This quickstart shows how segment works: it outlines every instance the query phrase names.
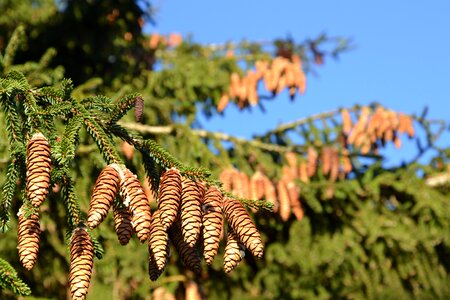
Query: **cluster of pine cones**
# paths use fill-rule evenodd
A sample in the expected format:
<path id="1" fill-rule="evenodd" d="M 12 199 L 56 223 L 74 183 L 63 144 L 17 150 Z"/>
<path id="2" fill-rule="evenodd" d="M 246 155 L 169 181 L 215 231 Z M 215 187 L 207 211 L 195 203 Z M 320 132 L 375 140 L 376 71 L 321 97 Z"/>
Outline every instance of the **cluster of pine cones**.
<path id="1" fill-rule="evenodd" d="M 300 57 L 296 55 L 292 55 L 291 60 L 281 56 L 274 58 L 271 62 L 259 60 L 255 62 L 255 70 L 248 70 L 245 76 L 241 78 L 239 74 L 234 72 L 230 76 L 230 84 L 228 93 L 223 94 L 217 105 L 217 109 L 220 113 L 225 109 L 231 99 L 236 99 L 238 105 L 241 109 L 249 105 L 256 106 L 259 101 L 257 90 L 258 81 L 263 80 L 265 85 L 266 89 L 274 94 L 278 94 L 287 87 L 290 95 L 293 98 L 298 89 L 303 94 L 306 88 L 306 78 L 303 72 Z"/>
<path id="2" fill-rule="evenodd" d="M 346 108 L 341 111 L 343 126 L 343 132 L 347 137 L 346 143 L 359 148 L 362 154 L 366 154 L 372 151 L 377 153 L 378 143 L 383 145 L 388 142 L 393 141 L 397 148 L 401 147 L 400 134 L 407 133 L 410 138 L 415 134 L 412 117 L 407 115 L 389 110 L 379 106 L 374 111 L 369 107 L 365 106 L 361 108 L 361 112 L 358 119 L 355 124 L 352 123 L 352 119 L 350 113 Z"/>
<path id="3" fill-rule="evenodd" d="M 141 242 L 147 242 L 149 250 L 149 275 L 151 280 L 155 280 L 161 275 L 168 261 L 169 249 L 169 239 L 173 243 L 186 267 L 196 273 L 200 272 L 200 257 L 198 253 L 199 247 L 207 264 L 211 264 L 218 251 L 221 234 L 225 216 L 229 226 L 224 256 L 224 268 L 227 273 L 233 270 L 243 258 L 246 248 L 255 256 L 259 258 L 263 256 L 263 246 L 260 235 L 246 210 L 239 201 L 225 196 L 217 187 L 213 186 L 208 187 L 204 184 L 183 176 L 176 168 L 167 169 L 161 176 L 158 192 L 158 209 L 151 213 L 150 203 L 141 184 L 134 174 L 125 167 L 115 164 L 111 164 L 104 168 L 96 181 L 90 204 L 87 223 L 90 228 L 95 228 L 104 220 L 110 207 L 113 207 L 115 227 L 119 242 L 123 245 L 127 244 L 134 231 Z M 122 201 L 115 200 L 118 191 Z"/>
<path id="4" fill-rule="evenodd" d="M 263 246 L 260 235 L 246 210 L 239 201 L 224 195 L 217 187 L 205 184 L 184 176 L 175 168 L 168 169 L 161 176 L 158 191 L 158 207 L 156 211 L 151 211 L 150 202 L 140 182 L 134 174 L 124 166 L 112 163 L 102 170 L 95 184 L 89 207 L 87 224 L 90 229 L 96 228 L 105 218 L 110 208 L 113 209 L 115 228 L 120 244 L 124 245 L 128 243 L 134 232 L 140 241 L 148 243 L 149 255 L 149 275 L 151 280 L 156 280 L 162 273 L 168 261 L 170 240 L 175 246 L 186 267 L 197 273 L 201 272 L 199 249 L 203 254 L 206 263 L 211 264 L 218 250 L 224 224 L 224 215 L 228 224 L 227 239 L 224 254 L 224 268 L 227 273 L 233 270 L 243 258 L 247 248 L 253 256 L 260 258 L 263 254 Z M 26 269 L 31 269 L 36 261 L 39 249 L 39 207 L 47 196 L 50 183 L 51 155 L 49 143 L 43 135 L 39 133 L 30 138 L 27 148 L 27 173 L 26 190 L 30 205 L 25 203 L 18 213 L 19 222 L 18 229 L 18 249 L 20 260 Z M 94 245 L 87 228 L 81 226 L 74 229 L 70 241 L 70 267 L 69 280 L 72 299 L 85 299 L 89 285 L 93 267 Z"/>
<path id="5" fill-rule="evenodd" d="M 297 220 L 302 220 L 304 213 L 300 200 L 301 196 L 300 188 L 296 182 L 298 180 L 307 183 L 318 171 L 320 165 L 322 174 L 333 182 L 339 178 L 343 178 L 352 171 L 352 166 L 347 149 L 342 149 L 342 154 L 335 146 L 325 146 L 318 152 L 314 147 L 308 147 L 307 156 L 299 159 L 299 155 L 292 152 L 285 153 L 286 164 L 282 166 L 282 175 L 280 179 L 276 181 L 272 181 L 260 170 L 255 171 L 250 177 L 244 173 L 234 168 L 229 168 L 222 171 L 220 177 L 222 183 L 225 190 L 243 198 L 247 198 L 259 200 L 264 199 L 273 204 L 273 212 L 279 214 L 281 219 L 284 221 L 288 220 L 292 212 Z"/>

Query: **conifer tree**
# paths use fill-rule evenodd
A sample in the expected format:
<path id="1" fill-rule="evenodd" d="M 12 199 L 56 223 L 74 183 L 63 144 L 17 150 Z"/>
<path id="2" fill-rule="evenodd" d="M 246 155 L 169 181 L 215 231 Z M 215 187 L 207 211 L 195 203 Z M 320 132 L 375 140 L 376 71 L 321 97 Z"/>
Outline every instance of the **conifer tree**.
<path id="1" fill-rule="evenodd" d="M 298 102 L 307 85 L 308 72 L 329 58 L 340 54 L 350 47 L 349 40 L 324 35 L 300 42 L 284 38 L 270 43 L 231 43 L 220 45 L 201 45 L 177 35 L 142 34 L 141 27 L 142 9 L 128 8 L 120 1 L 103 2 L 65 1 L 66 7 L 57 9 L 52 1 L 34 1 L 38 18 L 20 25 L 11 21 L 30 12 L 32 1 L 4 1 L 0 6 L 6 13 L 0 19 L 0 92 L 0 182 L 1 186 L 0 209 L 0 297 L 6 299 L 31 294 L 36 297 L 82 299 L 104 297 L 115 299 L 156 299 L 161 296 L 194 299 L 204 296 L 213 299 L 296 299 L 341 298 L 371 299 L 387 297 L 412 298 L 445 298 L 449 297 L 450 243 L 448 232 L 450 225 L 448 150 L 439 148 L 435 142 L 448 127 L 444 121 L 428 119 L 425 112 L 416 116 L 394 111 L 377 103 L 367 106 L 343 107 L 280 125 L 253 139 L 244 139 L 198 127 L 197 117 L 200 112 L 214 118 L 236 104 L 242 111 L 262 106 L 285 90 Z M 109 69 L 104 50 L 77 61 L 67 49 L 70 41 L 62 39 L 56 50 L 48 47 L 50 29 L 60 25 L 75 26 L 88 19 L 98 22 L 103 16 L 108 22 L 105 38 L 114 53 L 124 53 L 116 67 Z M 399 149 L 409 138 L 417 143 L 417 156 L 400 166 L 389 168 L 383 166 L 385 144 L 393 144 Z M 418 158 L 433 150 L 436 156 L 428 165 L 421 165 Z M 92 44 L 93 35 L 88 35 L 86 45 Z M 22 3 L 23 14 L 14 14 Z M 75 9 L 86 12 L 76 18 Z M 94 60 L 96 68 L 86 68 Z"/>

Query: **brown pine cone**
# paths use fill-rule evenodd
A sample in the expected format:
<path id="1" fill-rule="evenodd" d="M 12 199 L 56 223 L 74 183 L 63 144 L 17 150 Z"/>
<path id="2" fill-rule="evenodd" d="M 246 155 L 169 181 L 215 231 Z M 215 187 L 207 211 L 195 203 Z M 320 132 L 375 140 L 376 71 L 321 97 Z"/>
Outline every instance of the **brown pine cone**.
<path id="1" fill-rule="evenodd" d="M 132 218 L 132 224 L 138 238 L 142 243 L 148 240 L 150 231 L 151 215 L 151 210 L 150 205 L 140 181 L 137 179 L 136 175 L 126 168 L 121 168 L 117 165 L 115 165 L 116 170 L 120 173 L 120 193 L 122 197 L 124 205 L 129 208 Z"/>
<path id="2" fill-rule="evenodd" d="M 93 244 L 89 235 L 85 229 L 80 227 L 75 229 L 72 235 L 70 243 L 70 261 L 69 282 L 72 299 L 77 300 L 85 299 L 88 291 L 93 265 L 93 259 L 94 253 Z"/>
<path id="3" fill-rule="evenodd" d="M 51 156 L 50 145 L 44 135 L 40 133 L 35 133 L 29 141 L 27 146 L 26 175 L 26 187 L 27 197 L 33 206 L 38 207 L 41 205 L 47 196 L 50 182 Z"/>
<path id="4" fill-rule="evenodd" d="M 127 208 L 115 205 L 113 206 L 114 220 L 114 224 L 116 233 L 119 241 L 121 245 L 127 245 L 133 234 L 132 219 L 131 214 Z"/>
<path id="5" fill-rule="evenodd" d="M 233 230 L 237 235 L 239 239 L 249 250 L 255 257 L 261 258 L 263 254 L 263 244 L 261 239 L 260 234 L 250 217 L 246 210 L 238 200 L 232 199 L 228 197 L 224 197 L 224 213 L 227 219 Z"/>
<path id="6" fill-rule="evenodd" d="M 112 165 L 107 165 L 101 172 L 98 177 L 94 186 L 94 190 L 91 198 L 90 203 L 88 214 L 88 218 L 87 222 L 89 227 L 92 229 L 96 227 L 103 221 L 107 214 L 115 198 L 119 185 L 119 174 L 116 170 Z"/>
<path id="7" fill-rule="evenodd" d="M 168 234 L 166 230 L 162 224 L 161 213 L 158 209 L 153 215 L 152 218 L 150 236 L 148 241 L 149 247 L 150 260 L 149 263 L 154 263 L 156 266 L 158 271 L 163 271 L 167 262 L 169 251 L 168 238 Z"/>
<path id="8" fill-rule="evenodd" d="M 289 219 L 291 211 L 290 202 L 290 197 L 289 192 L 287 186 L 287 182 L 284 181 L 286 180 L 280 180 L 277 185 L 278 196 L 279 206 L 278 212 L 280 216 L 282 221 L 286 221 Z"/>
<path id="9" fill-rule="evenodd" d="M 158 209 L 161 213 L 161 221 L 164 228 L 166 231 L 170 227 L 178 216 L 180 207 L 182 191 L 182 181 L 180 172 L 176 168 L 172 168 L 165 171 L 161 177 L 160 181 L 159 190 L 159 194 Z"/>
<path id="10" fill-rule="evenodd" d="M 200 229 L 202 220 L 202 209 L 201 204 L 205 191 L 205 187 L 200 183 L 198 183 L 188 178 L 183 178 L 182 185 L 181 208 L 181 222 L 183 239 L 190 247 L 194 247 L 198 239 L 200 233 Z"/>
<path id="11" fill-rule="evenodd" d="M 23 266 L 29 271 L 34 265 L 36 261 L 39 250 L 40 226 L 39 220 L 39 216 L 37 212 L 33 212 L 28 219 L 25 218 L 23 208 L 21 208 L 18 213 L 18 244 L 17 246 L 20 260 Z"/>
<path id="12" fill-rule="evenodd" d="M 221 192 L 215 187 L 210 187 L 206 192 L 204 197 L 203 204 L 203 215 L 202 220 L 203 226 L 202 230 L 203 242 L 203 253 L 206 263 L 210 265 L 218 251 L 221 233 L 223 225 L 223 217 L 222 213 L 223 205 L 223 196 Z"/>
<path id="13" fill-rule="evenodd" d="M 183 239 L 181 231 L 181 225 L 179 221 L 176 221 L 169 230 L 169 235 L 171 240 L 179 253 L 180 257 L 187 268 L 199 275 L 201 271 L 201 260 L 199 255 L 195 247 L 189 246 Z"/>
<path id="14" fill-rule="evenodd" d="M 240 242 L 235 232 L 234 232 L 231 227 L 228 228 L 227 241 L 224 253 L 224 269 L 227 274 L 234 269 L 245 256 L 245 248 L 244 244 Z"/>

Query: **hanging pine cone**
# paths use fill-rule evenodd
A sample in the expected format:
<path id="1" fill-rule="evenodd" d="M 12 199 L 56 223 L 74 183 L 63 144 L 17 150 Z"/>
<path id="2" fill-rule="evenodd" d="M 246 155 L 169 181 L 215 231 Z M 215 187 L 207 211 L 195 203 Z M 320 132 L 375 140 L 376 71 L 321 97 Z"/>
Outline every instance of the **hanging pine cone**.
<path id="1" fill-rule="evenodd" d="M 121 245 L 127 245 L 133 233 L 132 222 L 132 218 L 130 213 L 128 209 L 124 207 L 120 207 L 117 205 L 113 205 L 114 220 L 115 230 L 119 241 Z"/>
<path id="2" fill-rule="evenodd" d="M 224 252 L 224 269 L 227 274 L 234 269 L 245 256 L 245 246 L 239 240 L 235 232 L 229 226 L 227 237 L 227 241 Z"/>
<path id="3" fill-rule="evenodd" d="M 260 235 L 255 225 L 247 212 L 240 202 L 234 199 L 228 197 L 224 197 L 224 212 L 227 219 L 232 228 L 237 235 L 239 239 L 249 250 L 255 257 L 261 258 L 263 254 L 263 246 Z"/>
<path id="4" fill-rule="evenodd" d="M 187 268 L 199 275 L 201 271 L 201 260 L 199 255 L 195 247 L 189 246 L 184 240 L 181 231 L 181 224 L 177 220 L 169 230 L 169 235 L 171 240 L 179 253 L 180 257 Z"/>
<path id="5" fill-rule="evenodd" d="M 155 263 L 158 271 L 163 271 L 167 262 L 169 252 L 168 239 L 168 234 L 166 230 L 162 224 L 161 213 L 158 209 L 153 215 L 151 225 L 151 229 L 150 236 L 148 241 L 149 247 L 149 252 L 150 256 L 149 260 Z"/>
<path id="6" fill-rule="evenodd" d="M 217 253 L 219 247 L 220 237 L 223 225 L 223 217 L 222 213 L 223 203 L 223 196 L 221 192 L 215 187 L 210 187 L 206 192 L 204 197 L 203 204 L 203 215 L 202 219 L 203 227 L 202 231 L 204 250 L 203 248 L 203 253 L 205 260 L 208 265 L 212 263 L 214 257 Z"/>
<path id="7" fill-rule="evenodd" d="M 161 219 L 163 227 L 167 230 L 173 223 L 177 217 L 179 212 L 182 192 L 182 181 L 180 172 L 176 168 L 172 168 L 165 171 L 161 177 L 160 182 L 159 189 L 159 193 L 158 208 L 161 213 Z"/>
<path id="8" fill-rule="evenodd" d="M 18 244 L 17 246 L 20 260 L 23 266 L 29 271 L 34 265 L 36 261 L 39 250 L 40 226 L 39 220 L 39 216 L 37 212 L 33 212 L 28 219 L 25 218 L 23 208 L 21 208 L 18 213 Z"/>
<path id="9" fill-rule="evenodd" d="M 107 214 L 115 198 L 119 185 L 119 175 L 114 166 L 108 164 L 101 172 L 98 177 L 94 186 L 93 194 L 91 198 L 90 203 L 88 214 L 88 218 L 87 222 L 89 227 L 92 229 L 96 227 L 103 221 Z"/>
<path id="10" fill-rule="evenodd" d="M 81 300 L 86 298 L 92 272 L 94 251 L 93 244 L 89 235 L 85 228 L 76 228 L 72 235 L 70 243 L 70 263 L 69 280 L 72 299 L 77 300 Z"/>
<path id="11" fill-rule="evenodd" d="M 194 247 L 198 239 L 200 233 L 200 229 L 202 220 L 202 211 L 201 204 L 203 196 L 205 191 L 205 187 L 200 183 L 198 183 L 188 178 L 183 178 L 182 185 L 181 208 L 181 222 L 183 239 L 190 247 Z"/>
<path id="12" fill-rule="evenodd" d="M 41 205 L 47 196 L 50 182 L 51 156 L 50 146 L 44 135 L 40 133 L 35 133 L 27 144 L 26 177 L 26 185 L 27 197 L 33 206 L 38 207 Z"/>
<path id="13" fill-rule="evenodd" d="M 138 238 L 142 242 L 147 241 L 150 233 L 151 213 L 150 205 L 142 186 L 135 174 L 126 168 L 121 168 L 117 165 L 115 165 L 116 170 L 120 173 L 120 192 L 125 206 L 128 207 L 132 217 L 132 224 Z"/>

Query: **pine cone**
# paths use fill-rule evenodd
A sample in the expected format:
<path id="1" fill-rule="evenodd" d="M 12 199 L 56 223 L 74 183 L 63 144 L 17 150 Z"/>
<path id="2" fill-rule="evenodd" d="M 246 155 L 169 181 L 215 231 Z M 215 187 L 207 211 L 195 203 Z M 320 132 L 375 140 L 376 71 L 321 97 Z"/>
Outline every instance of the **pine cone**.
<path id="1" fill-rule="evenodd" d="M 103 169 L 99 175 L 95 184 L 93 194 L 91 198 L 90 203 L 88 214 L 88 218 L 87 222 L 89 227 L 92 229 L 96 227 L 103 221 L 107 214 L 115 198 L 119 185 L 119 174 L 113 166 L 109 165 Z"/>
<path id="2" fill-rule="evenodd" d="M 232 199 L 228 197 L 224 197 L 224 212 L 227 219 L 232 228 L 237 235 L 239 239 L 249 250 L 255 257 L 261 258 L 263 254 L 263 245 L 261 239 L 260 234 L 257 229 L 246 210 L 238 200 Z"/>
<path id="3" fill-rule="evenodd" d="M 161 178 L 159 188 L 159 195 L 158 208 L 161 213 L 161 221 L 164 228 L 166 231 L 171 226 L 177 217 L 179 212 L 182 192 L 182 181 L 180 172 L 176 168 L 171 168 L 164 172 Z"/>
<path id="4" fill-rule="evenodd" d="M 128 209 L 124 207 L 120 207 L 115 205 L 113 206 L 114 220 L 115 230 L 119 241 L 121 245 L 127 245 L 133 233 L 132 222 L 132 218 L 130 213 Z"/>
<path id="5" fill-rule="evenodd" d="M 286 221 L 289 219 L 291 210 L 290 207 L 290 200 L 289 193 L 287 188 L 287 184 L 284 180 L 280 180 L 277 185 L 278 197 L 279 203 L 279 207 L 278 212 L 280 216 L 282 221 Z"/>
<path id="6" fill-rule="evenodd" d="M 202 209 L 201 204 L 203 196 L 205 192 L 205 187 L 200 183 L 198 183 L 188 178 L 183 178 L 182 185 L 181 208 L 181 222 L 183 239 L 190 247 L 194 247 L 198 239 L 200 233 L 200 229 L 202 220 Z"/>
<path id="7" fill-rule="evenodd" d="M 72 299 L 77 300 L 85 299 L 88 291 L 93 265 L 93 259 L 94 253 L 93 244 L 89 235 L 85 228 L 76 228 L 72 235 L 70 243 L 70 263 L 69 280 Z"/>
<path id="8" fill-rule="evenodd" d="M 222 213 L 223 205 L 223 196 L 221 192 L 215 187 L 210 187 L 206 192 L 204 197 L 203 204 L 203 215 L 202 219 L 203 227 L 202 232 L 204 249 L 203 250 L 203 254 L 206 262 L 209 266 L 212 262 L 214 257 L 218 251 L 220 239 L 220 235 L 222 230 L 223 224 L 223 217 Z"/>
<path id="9" fill-rule="evenodd" d="M 126 207 L 128 207 L 132 217 L 132 224 L 138 238 L 142 242 L 147 241 L 150 233 L 151 213 L 150 205 L 142 186 L 136 175 L 126 168 L 122 169 L 117 165 L 115 165 L 120 175 L 120 193 Z"/>
<path id="10" fill-rule="evenodd" d="M 34 265 L 36 261 L 39 250 L 40 226 L 39 220 L 39 216 L 37 212 L 33 212 L 28 219 L 25 218 L 23 208 L 21 208 L 18 213 L 18 244 L 17 246 L 20 260 L 23 266 L 29 271 Z"/>
<path id="11" fill-rule="evenodd" d="M 234 269 L 245 256 L 245 246 L 239 240 L 235 232 L 230 227 L 228 228 L 227 241 L 224 253 L 224 269 L 227 274 Z"/>
<path id="12" fill-rule="evenodd" d="M 169 250 L 168 241 L 168 234 L 166 230 L 162 224 L 161 213 L 158 209 L 153 215 L 152 219 L 151 226 L 150 236 L 148 242 L 149 246 L 150 262 L 156 264 L 157 270 L 162 272 L 164 269 L 167 262 L 168 254 Z"/>
<path id="13" fill-rule="evenodd" d="M 176 221 L 169 230 L 169 235 L 171 240 L 175 246 L 182 260 L 186 267 L 195 273 L 200 275 L 201 269 L 201 260 L 199 255 L 195 247 L 190 246 L 185 242 L 181 233 L 181 225 L 179 221 Z"/>
<path id="14" fill-rule="evenodd" d="M 50 146 L 46 138 L 40 133 L 35 133 L 28 143 L 27 147 L 26 176 L 26 185 L 27 197 L 33 206 L 38 207 L 41 205 L 47 196 L 50 182 L 51 156 Z"/>

